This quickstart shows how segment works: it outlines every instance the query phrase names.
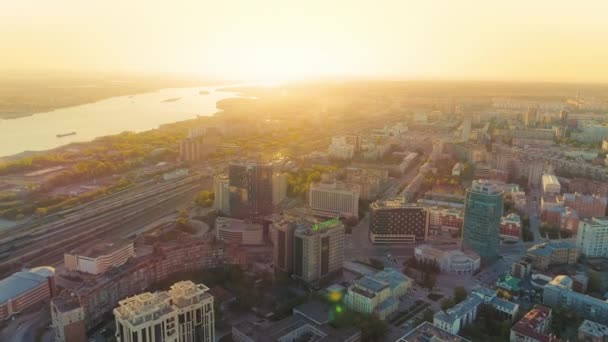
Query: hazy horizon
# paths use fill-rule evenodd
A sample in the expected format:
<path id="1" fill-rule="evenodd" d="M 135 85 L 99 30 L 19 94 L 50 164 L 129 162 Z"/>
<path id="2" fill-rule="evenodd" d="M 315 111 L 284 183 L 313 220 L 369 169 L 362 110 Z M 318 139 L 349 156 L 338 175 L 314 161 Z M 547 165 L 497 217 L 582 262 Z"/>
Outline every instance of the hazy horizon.
<path id="1" fill-rule="evenodd" d="M 306 79 L 349 78 L 409 80 L 437 80 L 608 83 L 608 47 L 604 39 L 608 37 L 607 2 L 589 0 L 572 3 L 513 1 L 505 3 L 478 1 L 461 2 L 439 1 L 414 2 L 406 1 L 359 1 L 288 3 L 277 1 L 226 1 L 209 3 L 197 1 L 158 4 L 141 1 L 109 1 L 92 3 L 69 0 L 46 2 L 25 0 L 0 3 L 0 43 L 4 47 L 0 60 L 0 70 L 13 73 L 60 72 L 121 72 L 193 75 L 217 79 L 282 81 Z"/>

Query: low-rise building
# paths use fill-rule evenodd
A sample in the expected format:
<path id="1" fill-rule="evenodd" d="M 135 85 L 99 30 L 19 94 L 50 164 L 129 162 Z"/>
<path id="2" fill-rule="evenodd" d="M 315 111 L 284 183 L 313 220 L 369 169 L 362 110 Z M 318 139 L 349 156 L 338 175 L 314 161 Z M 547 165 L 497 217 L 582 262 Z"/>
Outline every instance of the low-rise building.
<path id="1" fill-rule="evenodd" d="M 568 193 L 563 195 L 563 206 L 572 208 L 577 211 L 580 218 L 587 219 L 595 217 L 602 217 L 606 215 L 606 208 L 608 203 L 607 198 L 596 195 L 585 195 L 578 193 Z"/>
<path id="2" fill-rule="evenodd" d="M 545 270 L 553 265 L 575 264 L 578 260 L 579 252 L 576 246 L 572 243 L 565 241 L 560 241 L 558 242 L 549 242 L 535 245 L 528 249 L 526 256 L 529 261 L 531 262 L 533 267 L 541 270 Z"/>
<path id="3" fill-rule="evenodd" d="M 355 311 L 367 314 L 377 314 L 380 319 L 384 319 L 389 315 L 395 312 L 399 306 L 399 302 L 398 298 L 406 294 L 411 285 L 411 280 L 400 272 L 392 268 L 388 268 L 372 276 L 365 276 L 355 281 L 352 285 L 348 287 L 344 300 L 345 305 L 349 308 Z"/>
<path id="4" fill-rule="evenodd" d="M 170 290 L 154 293 L 146 292 L 121 300 L 113 311 L 116 322 L 116 338 L 118 342 L 137 342 L 141 341 L 158 342 L 213 342 L 215 338 L 215 324 L 213 302 L 213 298 L 208 292 L 208 288 L 202 284 L 195 284 L 190 281 L 182 281 L 171 286 Z"/>
<path id="5" fill-rule="evenodd" d="M 559 181 L 555 175 L 549 174 L 543 174 L 542 177 L 542 185 L 543 193 L 546 195 L 551 195 L 555 196 L 560 194 L 561 190 L 561 186 Z"/>
<path id="6" fill-rule="evenodd" d="M 534 305 L 533 309 L 529 311 L 526 315 L 511 328 L 510 335 L 510 342 L 551 342 L 558 341 L 558 339 L 550 334 L 551 316 L 551 309 L 541 305 Z"/>
<path id="7" fill-rule="evenodd" d="M 480 287 L 472 290 L 470 295 L 464 300 L 448 310 L 435 313 L 433 321 L 433 325 L 445 330 L 455 335 L 459 333 L 463 327 L 474 322 L 477 317 L 480 307 L 483 305 L 490 309 L 497 311 L 500 316 L 513 320 L 516 315 L 519 308 L 518 304 L 497 297 L 496 291 L 484 287 Z"/>
<path id="8" fill-rule="evenodd" d="M 217 217 L 215 223 L 216 236 L 218 240 L 245 245 L 260 245 L 264 243 L 263 234 L 263 226 L 260 224 L 256 224 L 242 220 L 240 220 L 224 217 Z"/>
<path id="9" fill-rule="evenodd" d="M 507 241 L 519 241 L 521 234 L 521 221 L 520 216 L 514 213 L 511 213 L 506 216 L 502 217 L 499 232 L 501 239 Z"/>
<path id="10" fill-rule="evenodd" d="M 449 342 L 471 342 L 465 338 L 455 334 L 449 332 L 436 326 L 429 322 L 423 322 L 411 331 L 406 334 L 394 342 Z"/>
<path id="11" fill-rule="evenodd" d="M 135 254 L 133 242 L 123 241 L 115 242 L 101 242 L 94 245 L 76 249 L 68 253 L 64 253 L 64 262 L 66 270 L 74 271 L 78 271 L 91 274 L 99 274 L 104 272 L 113 267 L 117 267 L 127 262 L 127 260 L 135 256 Z"/>
<path id="12" fill-rule="evenodd" d="M 420 245 L 415 248 L 414 258 L 419 261 L 424 261 L 434 263 L 438 265 L 441 272 L 452 274 L 462 275 L 475 273 L 480 268 L 481 260 L 479 256 L 471 250 L 463 250 L 453 247 L 455 246 L 448 247 L 425 245 Z"/>
<path id="13" fill-rule="evenodd" d="M 42 302 L 47 301 L 55 294 L 55 269 L 49 266 L 21 270 L 6 278 L 0 280 L 0 321 L 3 321 L 18 313 L 24 312 L 30 309 L 40 306 Z"/>
<path id="14" fill-rule="evenodd" d="M 580 252 L 587 257 L 608 257 L 608 217 L 593 217 L 595 218 L 582 220 L 579 224 L 576 245 Z"/>
<path id="15" fill-rule="evenodd" d="M 350 342 L 357 342 L 361 341 L 361 330 L 353 327 L 347 328 L 336 328 L 329 323 L 329 315 L 330 309 L 326 304 L 318 303 L 307 303 L 294 308 L 292 316 L 286 318 L 276 322 L 262 321 L 254 321 L 244 320 L 232 326 L 231 336 L 233 341 L 238 342 L 280 342 L 289 341 Z"/>
<path id="16" fill-rule="evenodd" d="M 606 342 L 608 339 L 608 326 L 592 321 L 588 320 L 584 320 L 579 327 L 577 337 L 578 341 L 593 342 Z"/>
<path id="17" fill-rule="evenodd" d="M 559 275 L 543 287 L 543 304 L 554 308 L 559 307 L 565 310 L 572 311 L 583 318 L 604 324 L 608 324 L 608 302 L 580 293 L 573 291 L 573 281 L 570 277 L 563 275 Z"/>

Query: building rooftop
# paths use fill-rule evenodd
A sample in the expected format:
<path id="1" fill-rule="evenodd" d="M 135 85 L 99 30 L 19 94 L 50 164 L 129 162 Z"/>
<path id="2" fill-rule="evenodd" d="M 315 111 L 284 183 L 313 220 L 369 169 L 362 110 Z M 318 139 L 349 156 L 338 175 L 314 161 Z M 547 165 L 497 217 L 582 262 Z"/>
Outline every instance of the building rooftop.
<path id="1" fill-rule="evenodd" d="M 325 324 L 329 322 L 329 318 L 330 306 L 322 302 L 316 301 L 312 301 L 300 305 L 294 308 L 293 312 L 305 317 L 319 325 Z"/>
<path id="2" fill-rule="evenodd" d="M 528 337 L 533 338 L 537 341 L 542 342 L 548 342 L 556 340 L 548 335 L 541 332 L 543 324 L 551 315 L 551 309 L 541 305 L 534 305 L 533 309 L 529 311 L 526 315 L 511 328 L 511 330 Z"/>
<path id="3" fill-rule="evenodd" d="M 111 254 L 116 251 L 126 246 L 126 245 L 133 244 L 133 242 L 124 240 L 118 240 L 116 241 L 102 241 L 91 245 L 79 247 L 69 252 L 68 254 L 81 256 L 91 258 L 97 258 L 101 256 Z"/>
<path id="4" fill-rule="evenodd" d="M 440 311 L 434 314 L 434 318 L 438 319 L 442 321 L 450 324 L 452 323 L 469 312 L 474 308 L 478 306 L 484 302 L 483 299 L 476 295 L 470 295 L 465 299 L 461 302 L 457 304 L 453 307 L 445 311 Z"/>
<path id="5" fill-rule="evenodd" d="M 560 185 L 559 181 L 555 175 L 549 174 L 543 174 L 542 177 L 542 183 L 548 185 Z"/>
<path id="6" fill-rule="evenodd" d="M 572 287 L 573 282 L 571 278 L 567 276 L 563 275 L 558 275 L 546 285 L 549 286 L 554 286 L 562 288 L 571 289 Z"/>
<path id="7" fill-rule="evenodd" d="M 476 193 L 479 193 L 489 195 L 497 195 L 502 194 L 502 192 L 497 185 L 490 181 L 481 179 L 483 180 L 474 180 L 471 186 L 470 190 Z"/>
<path id="8" fill-rule="evenodd" d="M 372 276 L 365 276 L 356 281 L 356 285 L 357 285 L 361 288 L 363 288 L 370 291 L 374 293 L 377 293 L 383 290 L 389 286 L 388 282 L 385 282 L 375 278 Z"/>
<path id="9" fill-rule="evenodd" d="M 470 341 L 461 336 L 455 335 L 447 331 L 442 329 L 435 326 L 429 322 L 424 322 L 417 327 L 400 338 L 396 342 L 470 342 Z"/>
<path id="10" fill-rule="evenodd" d="M 374 202 L 370 205 L 370 209 L 374 210 L 383 209 L 390 209 L 413 208 L 418 208 L 423 209 L 420 205 L 413 203 L 407 203 L 404 197 L 397 197 L 392 199 L 384 200 L 379 200 Z"/>
<path id="11" fill-rule="evenodd" d="M 555 242 L 548 242 L 535 245 L 528 249 L 527 253 L 530 254 L 546 257 L 550 257 L 555 250 L 562 249 L 576 249 L 576 244 L 566 241 L 557 241 Z"/>
<path id="12" fill-rule="evenodd" d="M 4 303 L 11 299 L 16 297 L 48 281 L 47 278 L 52 276 L 56 273 L 54 267 L 44 266 L 35 268 L 29 270 L 25 269 L 15 273 L 8 277 L 0 280 L 0 304 Z"/>
<path id="13" fill-rule="evenodd" d="M 319 190 L 324 191 L 322 190 L 335 191 L 341 191 L 355 193 L 359 194 L 361 189 L 360 185 L 351 183 L 341 182 L 325 182 L 320 182 L 314 183 L 310 185 L 310 190 Z"/>
<path id="14" fill-rule="evenodd" d="M 239 232 L 248 231 L 259 231 L 263 229 L 263 226 L 259 224 L 256 224 L 242 220 L 235 219 L 226 217 L 217 217 L 216 220 L 216 227 L 219 228 L 234 231 L 241 231 Z"/>
<path id="15" fill-rule="evenodd" d="M 249 321 L 241 321 L 232 327 L 256 342 L 276 342 L 283 341 L 287 335 L 299 331 L 303 333 L 302 341 L 311 342 L 341 342 L 350 339 L 354 336 L 360 334 L 360 330 L 356 328 L 347 328 L 337 329 L 328 324 L 319 325 L 306 317 L 299 314 L 296 307 L 292 316 L 276 322 L 268 322 L 260 324 Z"/>
<path id="16" fill-rule="evenodd" d="M 588 320 L 584 320 L 578 329 L 579 333 L 583 333 L 588 336 L 598 337 L 596 338 L 608 337 L 608 326 L 595 322 Z"/>

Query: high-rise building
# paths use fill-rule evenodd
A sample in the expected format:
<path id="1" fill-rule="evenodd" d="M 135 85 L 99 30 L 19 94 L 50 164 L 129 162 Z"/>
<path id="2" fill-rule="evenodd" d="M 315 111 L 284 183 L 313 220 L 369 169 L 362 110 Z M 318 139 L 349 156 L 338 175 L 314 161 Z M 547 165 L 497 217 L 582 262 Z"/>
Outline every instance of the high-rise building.
<path id="1" fill-rule="evenodd" d="M 503 212 L 503 192 L 497 189 L 495 185 L 483 180 L 476 180 L 466 192 L 465 199 L 463 230 L 463 246 L 472 249 L 482 258 L 482 262 L 486 262 L 496 258 L 498 247 L 500 240 L 499 232 L 501 220 Z"/>
<path id="2" fill-rule="evenodd" d="M 215 175 L 214 178 L 214 208 L 219 211 L 227 215 L 230 213 L 230 193 L 229 178 L 225 175 Z"/>
<path id="3" fill-rule="evenodd" d="M 330 181 L 324 178 L 321 182 L 315 183 L 310 186 L 309 195 L 309 205 L 315 214 L 320 216 L 331 217 L 339 216 L 344 217 L 350 217 L 348 216 L 358 217 L 358 208 L 360 192 L 360 186 L 355 184 L 351 184 L 333 181 Z"/>
<path id="4" fill-rule="evenodd" d="M 469 139 L 471 131 L 471 126 L 472 120 L 470 116 L 465 116 L 463 120 L 462 136 L 462 140 L 466 143 Z"/>
<path id="5" fill-rule="evenodd" d="M 395 199 L 375 202 L 370 205 L 370 215 L 369 236 L 372 243 L 410 243 L 423 242 L 428 239 L 429 213 L 422 207 L 416 204 L 406 203 L 403 197 Z"/>
<path id="6" fill-rule="evenodd" d="M 580 221 L 577 236 L 577 240 L 576 245 L 581 254 L 585 255 L 587 257 L 608 257 L 608 217 L 598 217 L 596 218 L 588 219 Z"/>
<path id="7" fill-rule="evenodd" d="M 528 165 L 528 185 L 529 187 L 533 187 L 535 188 L 541 186 L 542 177 L 544 170 L 544 165 L 538 162 L 534 162 Z"/>
<path id="8" fill-rule="evenodd" d="M 287 196 L 287 173 L 274 173 L 272 179 L 272 193 L 273 191 L 272 200 L 272 204 L 275 206 L 282 202 Z"/>
<path id="9" fill-rule="evenodd" d="M 335 273 L 339 272 L 342 268 L 344 257 L 344 226 L 338 217 L 330 220 L 319 223 L 298 224 L 294 232 L 294 276 L 307 282 L 314 282 Z"/>
<path id="10" fill-rule="evenodd" d="M 569 114 L 568 111 L 564 110 L 561 110 L 559 114 L 560 125 L 563 127 L 567 127 L 568 125 L 568 118 Z"/>
<path id="11" fill-rule="evenodd" d="M 230 214 L 233 218 L 244 219 L 249 219 L 253 221 L 259 221 L 262 217 L 272 213 L 273 209 L 272 202 L 272 177 L 273 173 L 272 166 L 252 163 L 231 163 L 229 166 L 230 210 Z"/>
<path id="12" fill-rule="evenodd" d="M 281 220 L 273 222 L 270 228 L 270 234 L 273 245 L 273 263 L 275 270 L 277 270 L 288 274 L 293 272 L 294 238 L 294 233 L 297 222 L 292 218 L 284 216 Z"/>
<path id="13" fill-rule="evenodd" d="M 526 128 L 531 127 L 535 127 L 537 122 L 537 108 L 530 107 L 524 114 L 524 125 Z"/>
<path id="14" fill-rule="evenodd" d="M 184 281 L 173 284 L 169 291 L 151 293 L 147 292 L 130 297 L 119 302 L 119 306 L 114 311 L 116 322 L 116 336 L 118 342 L 213 342 L 215 336 L 213 298 L 208 292 L 208 288 L 202 284 L 195 284 L 190 281 Z"/>

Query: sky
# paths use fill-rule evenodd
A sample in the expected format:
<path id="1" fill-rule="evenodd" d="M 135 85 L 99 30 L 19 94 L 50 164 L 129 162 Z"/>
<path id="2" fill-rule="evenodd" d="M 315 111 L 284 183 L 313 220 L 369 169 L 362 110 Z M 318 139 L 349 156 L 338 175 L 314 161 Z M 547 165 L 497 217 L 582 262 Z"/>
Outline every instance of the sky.
<path id="1" fill-rule="evenodd" d="M 64 0 L 0 0 L 0 71 L 21 72 L 60 71 L 123 71 L 191 74 L 232 79 L 283 81 L 295 79 L 327 77 L 363 77 L 387 79 L 434 79 L 594 82 L 608 82 L 608 1 L 512 0 L 508 1 L 480 0 L 361 1 L 357 0 L 292 1 L 254 0 L 166 0 L 110 0 L 98 1 Z"/>

